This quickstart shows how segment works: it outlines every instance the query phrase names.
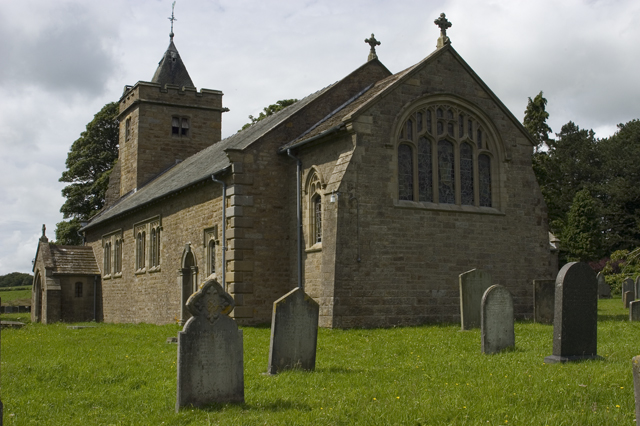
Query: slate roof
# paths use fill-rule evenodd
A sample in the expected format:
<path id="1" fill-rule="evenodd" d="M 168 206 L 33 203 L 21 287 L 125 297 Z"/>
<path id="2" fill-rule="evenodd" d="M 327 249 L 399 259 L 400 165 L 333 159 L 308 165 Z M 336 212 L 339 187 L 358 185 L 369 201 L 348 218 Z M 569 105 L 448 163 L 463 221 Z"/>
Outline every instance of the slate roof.
<path id="1" fill-rule="evenodd" d="M 176 85 L 180 87 L 195 87 L 179 54 L 172 39 L 165 53 L 160 61 L 157 69 L 151 81 L 151 82 L 160 84 L 164 87 L 165 84 Z"/>
<path id="2" fill-rule="evenodd" d="M 87 275 L 99 275 L 100 271 L 97 265 L 92 247 L 88 246 L 72 246 L 58 245 L 50 243 L 49 245 L 54 274 Z"/>
<path id="3" fill-rule="evenodd" d="M 97 214 L 83 229 L 88 229 L 95 225 L 182 190 L 203 181 L 210 179 L 211 175 L 218 174 L 231 165 L 227 155 L 224 151 L 228 149 L 245 149 L 323 94 L 337 83 L 327 87 L 254 124 L 248 128 L 208 147 L 172 167 L 139 189 L 120 198 L 116 203 Z"/>

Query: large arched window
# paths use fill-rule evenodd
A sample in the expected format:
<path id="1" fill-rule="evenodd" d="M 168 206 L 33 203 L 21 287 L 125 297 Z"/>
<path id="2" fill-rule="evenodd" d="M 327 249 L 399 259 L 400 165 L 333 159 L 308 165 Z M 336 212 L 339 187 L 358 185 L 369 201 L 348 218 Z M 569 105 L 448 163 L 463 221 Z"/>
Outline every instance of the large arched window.
<path id="1" fill-rule="evenodd" d="M 481 207 L 493 207 L 494 184 L 492 162 L 494 156 L 495 144 L 486 122 L 468 109 L 453 102 L 440 101 L 429 104 L 423 104 L 408 114 L 400 126 L 396 141 L 397 157 L 398 199 L 431 203 Z"/>

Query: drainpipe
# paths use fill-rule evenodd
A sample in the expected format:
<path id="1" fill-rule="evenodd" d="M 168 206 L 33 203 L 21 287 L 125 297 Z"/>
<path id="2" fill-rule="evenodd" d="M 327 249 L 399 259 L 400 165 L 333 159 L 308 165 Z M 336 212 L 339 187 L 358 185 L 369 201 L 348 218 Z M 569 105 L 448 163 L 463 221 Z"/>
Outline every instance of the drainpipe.
<path id="1" fill-rule="evenodd" d="M 94 322 L 97 322 L 97 283 L 98 277 L 99 276 L 95 275 L 93 285 L 94 283 L 93 289 L 94 301 L 93 312 Z"/>
<path id="2" fill-rule="evenodd" d="M 226 243 L 226 191 L 227 187 L 225 182 L 215 178 L 215 175 L 211 175 L 212 182 L 220 183 L 222 186 L 222 278 L 222 287 L 225 292 L 226 290 L 226 252 L 227 248 Z"/>
<path id="3" fill-rule="evenodd" d="M 297 246 L 298 256 L 297 261 L 298 283 L 298 288 L 304 290 L 302 279 L 302 229 L 301 206 L 301 178 L 302 164 L 300 160 L 291 153 L 291 149 L 287 149 L 287 155 L 297 161 L 296 185 L 297 205 Z"/>

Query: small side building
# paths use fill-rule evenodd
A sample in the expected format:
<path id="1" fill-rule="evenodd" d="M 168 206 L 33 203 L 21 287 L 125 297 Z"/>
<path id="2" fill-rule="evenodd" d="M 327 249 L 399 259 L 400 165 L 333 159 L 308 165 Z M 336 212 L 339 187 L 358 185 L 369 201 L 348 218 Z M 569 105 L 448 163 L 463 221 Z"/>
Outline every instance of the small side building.
<path id="1" fill-rule="evenodd" d="M 102 320 L 100 286 L 101 282 L 99 269 L 91 246 L 72 246 L 58 245 L 48 242 L 43 224 L 43 233 L 40 239 L 33 268 L 34 278 L 32 296 L 31 322 L 51 323 L 60 321 L 67 322 L 98 321 Z"/>

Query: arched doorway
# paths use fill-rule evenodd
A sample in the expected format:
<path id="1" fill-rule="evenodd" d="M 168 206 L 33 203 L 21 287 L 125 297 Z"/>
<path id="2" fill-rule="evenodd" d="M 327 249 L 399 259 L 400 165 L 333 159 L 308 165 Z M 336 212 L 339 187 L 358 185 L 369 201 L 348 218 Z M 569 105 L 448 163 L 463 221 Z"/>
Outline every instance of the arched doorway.
<path id="1" fill-rule="evenodd" d="M 41 276 L 39 271 L 35 275 L 34 281 L 32 299 L 32 318 L 33 322 L 42 322 L 42 310 L 43 312 L 42 303 L 42 281 Z"/>
<path id="2" fill-rule="evenodd" d="M 181 314 L 180 325 L 183 325 L 191 316 L 186 307 L 186 303 L 188 299 L 197 289 L 197 276 L 198 270 L 195 257 L 191 249 L 190 242 L 185 247 L 182 258 L 182 265 L 179 271 L 179 282 L 181 290 Z"/>

